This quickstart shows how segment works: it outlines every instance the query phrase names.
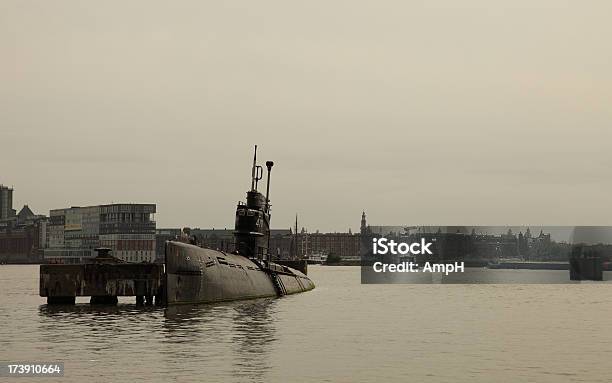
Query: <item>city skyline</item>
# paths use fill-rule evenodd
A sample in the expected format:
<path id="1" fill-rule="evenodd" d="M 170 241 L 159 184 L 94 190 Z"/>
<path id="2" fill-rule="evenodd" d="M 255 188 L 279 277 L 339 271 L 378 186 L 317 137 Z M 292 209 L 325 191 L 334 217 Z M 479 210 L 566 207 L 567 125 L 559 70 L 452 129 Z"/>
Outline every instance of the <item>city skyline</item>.
<path id="1" fill-rule="evenodd" d="M 612 226 L 594 225 L 540 225 L 536 224 L 508 225 L 443 225 L 439 224 L 427 225 L 416 224 L 412 222 L 401 224 L 381 225 L 377 223 L 371 225 L 369 219 L 367 226 L 380 231 L 391 230 L 396 231 L 400 229 L 409 228 L 413 230 L 418 227 L 431 232 L 443 227 L 446 231 L 455 228 L 466 232 L 476 228 L 476 234 L 495 235 L 505 234 L 508 229 L 512 230 L 515 235 L 528 229 L 532 229 L 532 234 L 537 235 L 536 231 L 544 230 L 545 234 L 550 234 L 552 239 L 558 242 L 571 242 L 574 236 L 586 236 L 585 242 L 596 243 L 600 238 L 607 240 L 612 237 Z M 54 210 L 60 210 L 72 208 L 85 208 L 99 205 L 116 204 L 138 204 L 147 203 L 158 205 L 154 202 L 122 201 L 114 202 L 94 203 L 87 205 L 81 205 L 69 204 L 64 207 L 48 209 L 49 214 L 32 207 L 32 203 L 23 203 L 14 197 L 20 195 L 17 192 L 13 196 L 14 187 L 1 184 L 3 188 L 11 191 L 11 202 L 14 213 L 24 208 L 31 209 L 37 214 L 49 217 Z M 178 229 L 187 228 L 226 230 L 233 230 L 233 222 L 223 225 L 206 224 L 201 222 L 193 225 L 164 225 L 157 219 L 159 212 L 153 215 L 159 229 Z M 360 232 L 360 225 L 355 224 L 346 228 L 333 228 L 329 230 L 320 230 L 316 223 L 311 227 L 304 224 L 299 220 L 298 225 L 298 231 L 304 230 L 309 233 L 351 233 L 356 234 Z M 293 216 L 294 221 L 289 225 L 276 224 L 272 218 L 272 229 L 276 230 L 287 228 L 293 232 L 298 216 Z M 590 228 L 585 232 L 575 234 L 575 227 Z M 362 211 L 360 224 L 363 226 L 366 211 Z M 597 232 L 592 230 L 598 228 Z"/>

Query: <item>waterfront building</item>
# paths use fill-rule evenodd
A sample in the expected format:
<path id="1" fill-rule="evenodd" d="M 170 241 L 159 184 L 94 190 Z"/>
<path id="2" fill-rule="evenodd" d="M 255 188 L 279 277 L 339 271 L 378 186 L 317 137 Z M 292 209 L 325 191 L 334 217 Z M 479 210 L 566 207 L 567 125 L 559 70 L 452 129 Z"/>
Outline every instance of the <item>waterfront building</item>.
<path id="1" fill-rule="evenodd" d="M 156 205 L 152 204 L 113 204 L 100 206 L 99 224 L 100 240 L 101 246 L 110 248 L 115 257 L 131 262 L 153 262 L 155 258 L 155 231 L 156 225 L 152 215 L 156 212 Z"/>
<path id="2" fill-rule="evenodd" d="M 80 263 L 89 261 L 96 256 L 94 249 L 98 247 L 107 247 L 111 249 L 111 255 L 128 262 L 153 262 L 155 258 L 155 222 L 152 216 L 156 211 L 156 204 L 109 204 L 83 207 L 74 207 L 51 210 L 48 234 L 48 245 L 44 252 L 44 260 L 49 263 Z"/>
<path id="3" fill-rule="evenodd" d="M 10 188 L 1 184 L 0 185 L 0 221 L 9 219 L 15 216 L 15 211 L 13 208 L 13 188 Z"/>
<path id="4" fill-rule="evenodd" d="M 0 263 L 40 263 L 42 258 L 42 249 L 47 241 L 47 216 L 34 214 L 28 205 L 24 205 L 22 209 L 17 213 L 12 207 L 13 201 L 13 190 L 0 185 L 0 207 L 2 218 L 0 221 Z"/>
<path id="5" fill-rule="evenodd" d="M 342 261 L 360 261 L 360 234 L 344 233 L 312 233 L 308 234 L 308 251 L 307 255 L 318 254 L 333 255 L 340 256 Z"/>
<path id="6" fill-rule="evenodd" d="M 299 251 L 296 247 L 295 242 L 297 236 L 294 235 L 292 229 L 272 229 L 270 232 L 270 242 L 269 251 L 273 259 L 283 260 L 296 259 L 301 258 Z"/>
<path id="7" fill-rule="evenodd" d="M 45 247 L 55 249 L 60 249 L 65 247 L 64 234 L 65 219 L 66 209 L 56 209 L 50 211 L 49 218 L 49 222 L 47 230 L 47 242 Z"/>
<path id="8" fill-rule="evenodd" d="M 4 228 L 0 231 L 0 263 L 40 263 L 42 260 L 42 253 L 41 249 L 45 239 L 46 221 L 42 219 L 27 225 L 21 225 Z"/>

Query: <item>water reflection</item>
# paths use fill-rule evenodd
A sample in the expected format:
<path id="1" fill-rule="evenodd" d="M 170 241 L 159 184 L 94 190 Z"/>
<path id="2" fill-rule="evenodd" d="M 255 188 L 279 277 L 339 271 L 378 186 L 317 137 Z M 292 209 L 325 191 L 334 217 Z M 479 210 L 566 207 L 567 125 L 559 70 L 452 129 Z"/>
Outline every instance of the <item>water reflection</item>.
<path id="1" fill-rule="evenodd" d="M 223 312 L 225 310 L 219 310 L 220 306 L 210 305 L 178 305 L 165 308 L 164 313 L 164 321 L 163 326 L 166 331 L 167 340 L 171 340 L 176 337 L 193 337 L 205 331 L 208 333 L 208 325 L 210 321 L 214 319 L 215 311 Z"/>
<path id="2" fill-rule="evenodd" d="M 212 304 L 171 306 L 166 308 L 120 304 L 116 306 L 101 306 L 85 304 L 67 305 L 39 305 L 38 310 L 37 333 L 40 341 L 55 352 L 64 355 L 74 354 L 77 349 L 79 355 L 88 355 L 83 364 L 104 359 L 105 364 L 120 365 L 126 361 L 120 357 L 112 357 L 118 350 L 136 360 L 142 358 L 157 359 L 153 366 L 161 374 L 170 374 L 181 379 L 191 380 L 199 376 L 206 376 L 207 380 L 226 380 L 231 376 L 240 381 L 264 382 L 272 367 L 271 358 L 274 343 L 278 341 L 276 326 L 277 299 L 261 299 L 255 300 Z"/>
<path id="3" fill-rule="evenodd" d="M 170 343 L 187 343 L 198 348 L 190 351 L 198 354 L 186 355 L 187 349 L 181 349 L 181 357 L 205 357 L 207 363 L 212 364 L 218 359 L 230 369 L 232 375 L 241 378 L 239 380 L 264 381 L 266 373 L 270 370 L 270 356 L 272 345 L 277 339 L 274 324 L 274 313 L 275 301 L 271 299 L 259 299 L 255 300 L 207 305 L 188 305 L 170 306 L 165 311 L 164 329 L 166 330 L 166 341 Z"/>
<path id="4" fill-rule="evenodd" d="M 264 381 L 264 377 L 267 371 L 271 369 L 270 362 L 270 354 L 273 343 L 277 341 L 277 334 L 274 325 L 274 317 L 273 312 L 276 301 L 267 299 L 254 302 L 240 304 L 235 307 L 234 322 L 233 342 L 236 359 L 234 375 L 256 381 Z"/>
<path id="5" fill-rule="evenodd" d="M 83 316 L 83 315 L 90 316 L 97 315 L 101 316 L 134 314 L 143 313 L 162 312 L 161 308 L 153 306 L 137 306 L 133 304 L 105 305 L 75 304 L 77 305 L 51 305 L 43 304 L 39 306 L 39 316 L 44 317 L 65 317 L 74 315 Z"/>
<path id="6" fill-rule="evenodd" d="M 140 307 L 135 305 L 123 304 L 115 306 L 101 306 L 85 304 L 75 305 L 40 305 L 38 311 L 39 316 L 38 327 L 43 341 L 56 346 L 64 345 L 68 346 L 79 347 L 96 352 L 107 349 L 111 349 L 131 338 L 137 342 L 147 336 L 150 328 L 161 319 L 162 309 L 154 307 Z"/>

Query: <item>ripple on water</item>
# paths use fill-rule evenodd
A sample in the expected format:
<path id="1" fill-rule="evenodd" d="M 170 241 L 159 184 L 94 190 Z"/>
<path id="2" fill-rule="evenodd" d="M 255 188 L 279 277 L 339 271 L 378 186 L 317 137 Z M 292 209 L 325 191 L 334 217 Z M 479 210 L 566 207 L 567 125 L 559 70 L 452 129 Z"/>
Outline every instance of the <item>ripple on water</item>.
<path id="1" fill-rule="evenodd" d="M 37 294 L 37 266 L 1 266 L 0 271 L 0 359 L 23 360 L 65 360 L 67 382 L 128 380 L 133 381 L 221 381 L 225 382 L 338 381 L 364 382 L 386 380 L 491 382 L 495 381 L 608 381 L 608 361 L 612 352 L 612 332 L 608 331 L 612 310 L 610 287 L 593 284 L 575 285 L 393 285 L 363 286 L 359 284 L 359 269 L 348 267 L 312 267 L 309 272 L 317 284 L 315 291 L 279 299 L 266 299 L 209 305 L 190 305 L 165 308 L 135 306 L 126 298 L 116 307 L 91 306 L 85 303 L 69 306 L 47 306 Z"/>

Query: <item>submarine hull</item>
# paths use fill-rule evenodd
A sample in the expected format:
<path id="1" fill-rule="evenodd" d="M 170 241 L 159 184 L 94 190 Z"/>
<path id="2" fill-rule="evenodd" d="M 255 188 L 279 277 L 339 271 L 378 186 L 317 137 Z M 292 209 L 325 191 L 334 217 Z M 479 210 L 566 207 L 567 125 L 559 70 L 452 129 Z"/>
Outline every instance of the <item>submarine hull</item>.
<path id="1" fill-rule="evenodd" d="M 247 258 L 243 256 L 199 247 L 184 242 L 166 242 L 166 270 L 165 293 L 167 304 L 208 303 L 215 302 L 278 296 L 308 291 L 314 288 L 314 284 L 305 274 L 288 267 Z"/>

